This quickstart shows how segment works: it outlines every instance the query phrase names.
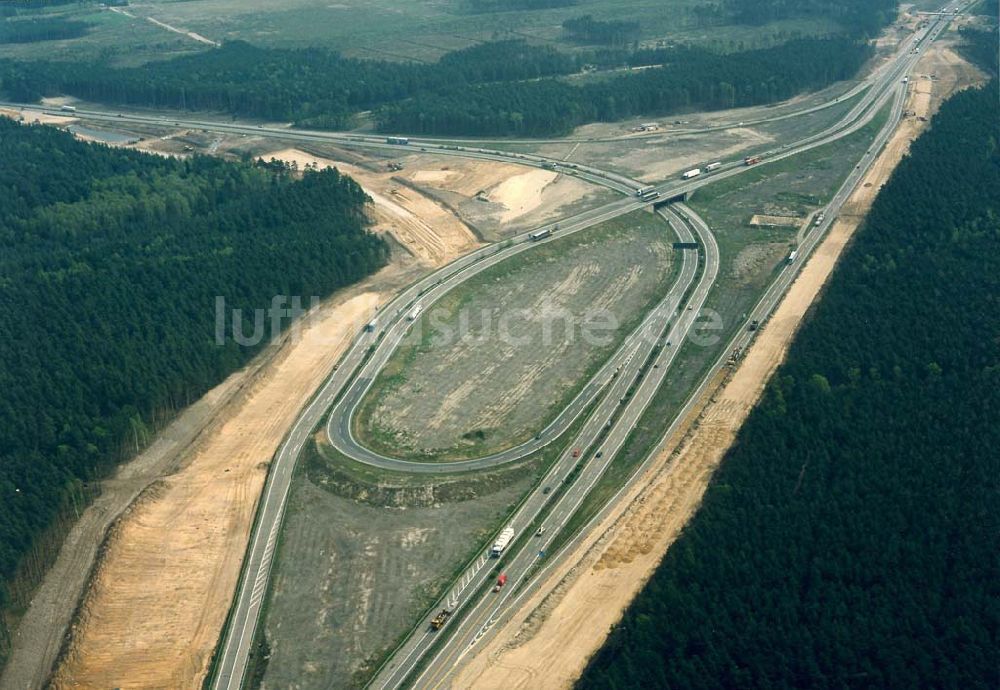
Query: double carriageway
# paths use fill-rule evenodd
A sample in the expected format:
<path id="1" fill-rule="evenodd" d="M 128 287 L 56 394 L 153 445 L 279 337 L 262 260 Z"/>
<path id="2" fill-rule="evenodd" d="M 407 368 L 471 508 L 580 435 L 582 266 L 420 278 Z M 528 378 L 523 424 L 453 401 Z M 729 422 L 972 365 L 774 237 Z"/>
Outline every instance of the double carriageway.
<path id="1" fill-rule="evenodd" d="M 382 467 L 422 473 L 480 469 L 520 459 L 560 436 L 585 409 L 591 411 L 568 447 L 582 450 L 578 459 L 568 449 L 507 521 L 515 527 L 529 525 L 544 511 L 548 537 L 503 557 L 509 583 L 499 596 L 482 593 L 493 572 L 485 552 L 473 560 L 434 609 L 422 618 L 375 676 L 370 687 L 393 688 L 409 684 L 432 688 L 444 683 L 465 654 L 483 640 L 500 620 L 530 592 L 539 577 L 526 584 L 524 574 L 544 575 L 565 551 L 541 557 L 617 453 L 661 384 L 708 295 L 719 269 L 718 246 L 704 222 L 681 202 L 663 207 L 663 201 L 680 199 L 704 185 L 745 171 L 742 161 L 730 161 L 709 176 L 659 186 L 659 199 L 647 203 L 632 196 L 639 183 L 615 172 L 526 154 L 516 154 L 426 140 L 398 146 L 368 137 L 173 118 L 175 125 L 217 132 L 380 149 L 414 150 L 553 168 L 623 193 L 628 197 L 561 221 L 551 238 L 534 242 L 525 233 L 503 248 L 486 247 L 456 260 L 409 287 L 380 311 L 377 343 L 371 334 L 360 334 L 339 365 L 300 415 L 273 460 L 258 511 L 240 582 L 215 661 L 213 688 L 235 690 L 242 685 L 267 585 L 295 461 L 312 431 L 336 402 L 327 431 L 334 445 L 354 459 Z M 490 457 L 444 466 L 384 457 L 363 448 L 350 434 L 350 417 L 371 381 L 407 332 L 406 310 L 418 301 L 424 307 L 473 275 L 517 253 L 651 204 L 665 216 L 682 242 L 698 240 L 700 258 L 691 250 L 682 250 L 681 272 L 665 299 L 657 305 L 562 414 L 534 441 Z M 764 322 L 902 117 L 904 87 L 899 84 L 920 57 L 915 51 L 938 36 L 950 17 L 940 15 L 925 32 L 905 40 L 895 56 L 849 92 L 825 105 L 809 107 L 798 114 L 814 111 L 860 93 L 859 101 L 838 123 L 814 135 L 763 153 L 763 165 L 833 142 L 864 127 L 892 99 L 892 114 L 872 147 L 828 205 L 825 221 L 805 234 L 795 260 L 785 267 L 747 318 Z M 673 421 L 664 438 L 668 437 L 733 348 L 745 348 L 753 334 L 740 330 Z M 166 117 L 81 110 L 74 114 L 88 120 L 153 125 L 169 124 Z M 437 633 L 430 632 L 429 619 L 443 605 L 454 610 L 453 622 Z M 551 495 L 542 488 L 557 486 L 579 465 L 574 481 Z M 758 124 L 797 115 L 792 113 L 753 122 Z M 616 495 L 594 519 L 600 518 L 614 503 Z M 40 110 L 37 106 L 21 104 L 2 105 Z M 58 109 L 40 108 L 55 115 Z"/>
<path id="2" fill-rule="evenodd" d="M 718 275 L 719 250 L 706 224 L 681 202 L 667 206 L 657 203 L 658 211 L 665 216 L 683 243 L 696 237 L 703 257 L 692 260 L 694 253 L 684 249 L 680 276 L 665 298 L 610 360 L 618 375 L 610 378 L 603 368 L 584 389 L 594 407 L 574 439 L 507 523 L 523 532 L 544 514 L 545 534 L 514 543 L 521 549 L 502 556 L 502 568 L 509 578 L 498 594 L 489 590 L 496 571 L 486 549 L 469 564 L 442 599 L 425 614 L 368 685 L 375 688 L 419 687 L 434 688 L 445 686 L 466 655 L 489 636 L 499 622 L 516 609 L 566 552 L 548 554 L 549 548 L 621 448 L 659 388 Z M 901 79 L 910 73 L 918 58 L 912 48 L 935 38 L 944 24 L 938 22 L 916 41 L 904 43 L 898 57 L 879 71 L 861 101 L 834 127 L 800 141 L 763 154 L 771 162 L 835 141 L 864 127 L 891 101 L 890 115 L 872 145 L 827 205 L 824 219 L 805 234 L 793 261 L 789 262 L 748 315 L 747 321 L 766 321 L 805 262 L 901 120 L 906 90 Z M 734 336 L 663 436 L 668 438 L 732 351 L 744 351 L 754 334 L 743 328 Z M 331 440 L 343 452 L 351 452 L 350 415 L 360 397 L 351 397 L 336 409 L 327 430 Z M 732 161 L 711 177 L 684 184 L 670 184 L 659 189 L 661 198 L 674 199 L 718 179 L 745 171 L 741 161 Z M 545 443 L 561 434 L 573 420 L 557 418 L 535 443 Z M 433 631 L 429 621 L 442 607 L 452 611 L 452 619 L 441 631 Z M 537 450 L 530 442 L 500 461 L 508 461 Z M 577 540 L 614 504 L 617 494 L 577 536 Z M 570 406 L 577 415 L 587 408 L 577 398 Z M 551 494 L 546 489 L 563 486 Z M 564 483 L 576 471 L 571 484 Z M 366 390 L 367 380 L 358 385 Z"/>
<path id="3" fill-rule="evenodd" d="M 468 461 L 469 465 L 450 464 L 443 471 L 468 470 L 514 461 L 559 436 L 584 409 L 593 408 L 567 449 L 507 521 L 516 528 L 531 525 L 544 508 L 548 536 L 503 556 L 508 583 L 499 596 L 488 592 L 493 570 L 486 550 L 469 563 L 440 601 L 421 618 L 368 685 L 375 688 L 436 687 L 446 683 L 467 652 L 482 642 L 587 530 L 588 525 L 557 554 L 542 555 L 614 458 L 665 376 L 707 296 L 718 270 L 718 249 L 705 223 L 681 203 L 661 209 L 682 241 L 697 236 L 702 257 L 692 262 L 693 251 L 683 250 L 681 273 L 665 300 L 657 306 L 562 415 L 537 440 L 495 456 Z M 320 133 L 296 133 L 299 137 L 370 148 L 421 149 L 431 152 L 557 168 L 629 196 L 560 222 L 552 238 L 534 242 L 526 234 L 515 237 L 507 248 L 486 247 L 454 261 L 405 290 L 379 312 L 381 337 L 360 334 L 337 368 L 304 411 L 273 460 L 230 617 L 218 651 L 213 688 L 235 690 L 242 686 L 267 584 L 295 460 L 312 431 L 336 402 L 326 431 L 336 446 L 358 461 L 392 469 L 426 473 L 442 471 L 442 466 L 385 457 L 364 448 L 350 434 L 350 416 L 375 376 L 407 331 L 407 311 L 418 302 L 425 308 L 449 290 L 489 266 L 519 252 L 651 204 L 631 196 L 638 183 L 616 174 L 538 157 L 421 141 L 399 146 L 347 135 L 331 136 Z M 763 153 L 762 166 L 835 141 L 864 127 L 892 100 L 892 114 L 871 148 L 827 207 L 825 221 L 807 232 L 794 261 L 784 268 L 747 319 L 764 322 L 900 120 L 905 89 L 900 83 L 919 59 L 913 49 L 935 38 L 947 22 L 942 17 L 921 35 L 903 42 L 896 56 L 856 88 L 860 100 L 838 123 L 814 135 Z M 730 161 L 709 176 L 659 186 L 656 207 L 668 199 L 678 199 L 707 184 L 745 171 L 742 161 Z M 732 340 L 664 434 L 668 437 L 733 349 L 745 347 L 752 336 L 743 329 Z M 443 606 L 453 611 L 451 622 L 438 632 L 430 630 L 430 618 Z M 247 133 L 295 140 L 288 131 L 244 127 Z M 579 472 L 567 489 L 549 494 L 544 487 L 558 486 L 579 463 Z M 599 519 L 628 487 L 623 487 L 594 519 Z M 581 449 L 581 458 L 574 457 L 568 448 Z M 594 446 L 600 437 L 601 458 Z M 554 229 L 554 223 L 535 230 Z M 682 309 L 679 295 L 687 295 Z M 606 378 L 613 367 L 618 375 Z"/>

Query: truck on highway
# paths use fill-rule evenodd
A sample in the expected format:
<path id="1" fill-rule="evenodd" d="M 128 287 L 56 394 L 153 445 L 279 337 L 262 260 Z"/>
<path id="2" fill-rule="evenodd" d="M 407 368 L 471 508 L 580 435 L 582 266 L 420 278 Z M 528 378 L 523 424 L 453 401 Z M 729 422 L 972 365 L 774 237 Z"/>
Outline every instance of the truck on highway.
<path id="1" fill-rule="evenodd" d="M 797 250 L 792 250 L 789 254 L 786 261 L 788 264 L 792 264 L 794 262 L 797 257 Z"/>
<path id="2" fill-rule="evenodd" d="M 498 558 L 513 539 L 515 534 L 513 527 L 509 525 L 501 531 L 491 549 L 491 557 Z"/>
<path id="3" fill-rule="evenodd" d="M 67 105 L 64 105 L 59 108 L 63 112 L 74 113 L 77 111 L 76 107 Z"/>
<path id="4" fill-rule="evenodd" d="M 441 629 L 452 614 L 452 610 L 448 608 L 443 608 L 431 621 L 431 627 L 434 631 Z"/>
<path id="5" fill-rule="evenodd" d="M 641 199 L 651 198 L 655 198 L 658 194 L 654 187 L 648 186 L 646 187 L 641 187 L 636 189 L 635 195 Z"/>
<path id="6" fill-rule="evenodd" d="M 370 333 L 375 331 L 377 326 L 377 320 L 373 320 L 367 323 L 365 327 L 365 331 Z"/>
<path id="7" fill-rule="evenodd" d="M 408 145 L 410 140 L 406 137 L 387 137 L 385 141 L 387 144 L 402 145 Z"/>
<path id="8" fill-rule="evenodd" d="M 692 179 L 702 174 L 701 168 L 696 168 L 683 173 L 682 178 L 686 180 Z"/>
<path id="9" fill-rule="evenodd" d="M 532 241 L 537 241 L 549 236 L 553 233 L 551 227 L 546 229 L 530 233 L 528 238 Z"/>
<path id="10" fill-rule="evenodd" d="M 494 592 L 499 592 L 507 582 L 507 577 L 506 573 L 501 573 L 497 580 L 495 585 L 493 589 Z"/>
<path id="11" fill-rule="evenodd" d="M 422 306 L 420 304 L 416 304 L 406 317 L 408 321 L 415 321 L 417 317 L 418 317 L 422 310 Z"/>
<path id="12" fill-rule="evenodd" d="M 711 172 L 718 169 L 722 166 L 722 162 L 715 162 L 708 164 L 704 167 L 705 172 Z"/>
<path id="13" fill-rule="evenodd" d="M 749 156 L 744 159 L 744 164 L 747 166 L 753 165 L 761 161 L 761 155 L 756 155 L 754 156 Z"/>

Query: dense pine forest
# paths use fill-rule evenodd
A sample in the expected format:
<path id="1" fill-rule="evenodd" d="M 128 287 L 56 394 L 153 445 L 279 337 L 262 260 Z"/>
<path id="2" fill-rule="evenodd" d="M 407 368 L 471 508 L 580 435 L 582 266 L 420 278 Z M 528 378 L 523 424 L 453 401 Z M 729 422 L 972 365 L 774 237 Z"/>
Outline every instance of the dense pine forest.
<path id="1" fill-rule="evenodd" d="M 351 59 L 321 48 L 295 50 L 259 48 L 241 41 L 227 42 L 222 48 L 131 69 L 113 69 L 103 65 L 57 62 L 0 62 L 0 88 L 16 100 L 32 101 L 49 94 L 66 93 L 97 102 L 165 108 L 225 111 L 240 115 L 294 121 L 301 125 L 341 128 L 349 125 L 354 114 L 419 94 L 461 91 L 481 83 L 517 81 L 570 73 L 579 69 L 576 60 L 551 48 L 530 46 L 522 41 L 499 41 L 448 53 L 434 65 Z"/>
<path id="2" fill-rule="evenodd" d="M 701 508 L 584 673 L 580 688 L 941 688 L 1000 688 L 1000 329 L 1000 115 L 995 81 L 988 89 L 963 92 L 947 102 L 883 190 L 818 305 L 712 481 Z"/>
<path id="3" fill-rule="evenodd" d="M 563 21 L 562 27 L 567 34 L 575 40 L 584 43 L 600 44 L 620 47 L 638 38 L 640 31 L 640 23 L 635 21 L 607 20 L 596 20 L 590 15 L 580 16 Z"/>
<path id="4" fill-rule="evenodd" d="M 634 72 L 609 80 L 601 80 L 579 86 L 553 79 L 528 82 L 514 82 L 426 93 L 384 107 L 376 113 L 381 130 L 426 134 L 513 135 L 541 136 L 566 134 L 579 125 L 593 121 L 613 121 L 635 115 L 701 109 L 719 109 L 773 103 L 853 76 L 872 53 L 868 44 L 844 38 L 794 40 L 775 47 L 719 56 L 703 49 L 681 47 L 637 53 L 634 64 L 658 64 L 662 67 Z"/>
<path id="5" fill-rule="evenodd" d="M 578 58 L 515 40 L 486 44 L 447 54 L 434 66 L 347 59 L 323 49 L 287 50 L 258 48 L 242 42 L 229 42 L 219 49 L 132 69 L 109 69 L 99 65 L 47 62 L 0 62 L 0 88 L 14 100 L 31 102 L 43 96 L 67 93 L 103 103 L 199 110 L 221 110 L 241 115 L 293 121 L 302 126 L 342 128 L 348 126 L 356 112 L 373 109 L 381 130 L 431 134 L 543 136 L 566 133 L 576 126 L 594 120 L 612 121 L 631 115 L 697 108 L 712 109 L 770 103 L 853 76 L 872 52 L 866 43 L 845 38 L 795 40 L 770 48 L 719 56 L 703 49 L 680 47 L 636 54 L 635 64 L 658 64 L 662 67 L 578 86 L 547 76 L 567 74 L 578 70 Z"/>
<path id="6" fill-rule="evenodd" d="M 764 24 L 771 21 L 807 17 L 827 17 L 835 20 L 852 35 L 873 37 L 887 24 L 894 19 L 898 4 L 896 0 L 724 0 L 723 4 L 739 21 L 749 24 Z"/>
<path id="7" fill-rule="evenodd" d="M 448 53 L 433 65 L 344 58 L 336 52 L 317 48 L 294 50 L 256 47 L 241 41 L 228 42 L 218 49 L 123 70 L 104 63 L 0 61 L 0 91 L 15 101 L 35 101 L 41 97 L 67 94 L 102 103 L 175 109 L 223 111 L 238 115 L 293 122 L 300 126 L 341 129 L 353 126 L 359 112 L 372 111 L 379 130 L 419 134 L 546 136 L 564 134 L 583 123 L 696 109 L 717 109 L 770 103 L 853 76 L 873 51 L 866 40 L 893 18 L 895 3 L 889 0 L 730 0 L 712 10 L 713 17 L 752 24 L 804 16 L 830 17 L 842 27 L 839 35 L 792 40 L 776 46 L 721 55 L 697 47 L 679 46 L 629 53 L 625 47 L 637 38 L 638 23 L 581 16 L 563 23 L 566 31 L 581 41 L 607 45 L 605 49 L 571 55 L 517 40 L 491 42 Z M 657 65 L 654 69 L 578 84 L 562 78 L 579 71 L 584 63 L 604 66 Z M 524 3 L 500 3 L 505 9 L 536 9 L 554 6 L 553 0 L 528 0 Z M 494 9 L 494 0 L 476 0 L 469 8 Z"/>
<path id="8" fill-rule="evenodd" d="M 244 336 L 254 333 L 254 309 L 269 307 L 273 295 L 302 296 L 306 309 L 311 296 L 323 296 L 372 272 L 386 261 L 387 246 L 366 230 L 366 195 L 354 181 L 333 171 L 308 172 L 299 180 L 281 168 L 232 163 L 203 157 L 181 160 L 82 143 L 53 127 L 23 126 L 0 117 L 0 326 L 0 604 L 0 663 L 9 636 L 4 611 L 20 609 L 54 548 L 39 546 L 49 527 L 82 505 L 94 481 L 145 444 L 156 426 L 242 365 L 263 346 L 237 346 L 230 334 L 220 346 L 216 334 L 215 297 L 224 296 L 228 308 L 244 308 Z"/>
<path id="9" fill-rule="evenodd" d="M 86 22 L 57 18 L 46 18 L 44 19 L 8 19 L 0 22 L 0 44 L 7 43 L 26 43 L 53 40 L 61 40 L 77 38 L 85 34 L 89 26 Z"/>

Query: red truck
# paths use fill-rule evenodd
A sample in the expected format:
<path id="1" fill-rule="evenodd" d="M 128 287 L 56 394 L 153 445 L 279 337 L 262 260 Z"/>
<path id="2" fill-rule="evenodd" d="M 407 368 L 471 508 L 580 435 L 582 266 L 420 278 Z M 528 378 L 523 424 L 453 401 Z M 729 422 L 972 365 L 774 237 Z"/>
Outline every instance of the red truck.
<path id="1" fill-rule="evenodd" d="M 744 164 L 748 166 L 753 165 L 761 161 L 761 156 L 757 155 L 753 156 L 749 156 L 744 159 Z"/>
<path id="2" fill-rule="evenodd" d="M 507 576 L 505 573 L 501 573 L 497 580 L 497 581 L 493 590 L 495 592 L 499 592 L 505 584 L 507 580 Z"/>

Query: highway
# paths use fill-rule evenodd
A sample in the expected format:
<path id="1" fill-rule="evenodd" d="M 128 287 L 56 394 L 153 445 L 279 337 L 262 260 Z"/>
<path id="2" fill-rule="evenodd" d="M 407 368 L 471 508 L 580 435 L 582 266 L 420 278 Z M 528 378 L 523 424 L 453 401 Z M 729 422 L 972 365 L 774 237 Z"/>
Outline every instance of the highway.
<path id="1" fill-rule="evenodd" d="M 559 223 L 542 226 L 541 230 L 558 229 L 551 238 L 533 243 L 526 233 L 515 238 L 513 244 L 505 250 L 493 249 L 489 256 L 463 265 L 446 275 L 437 273 L 420 283 L 420 290 L 408 291 L 380 314 L 376 331 L 369 340 L 348 355 L 346 362 L 352 366 L 360 363 L 369 346 L 374 345 L 376 349 L 364 363 L 357 377 L 331 414 L 327 427 L 327 436 L 333 446 L 350 458 L 387 470 L 427 473 L 443 473 L 491 468 L 526 457 L 552 441 L 570 426 L 601 390 L 607 369 L 615 367 L 627 355 L 631 340 L 627 338 L 613 358 L 583 388 L 570 404 L 538 435 L 522 444 L 491 455 L 459 462 L 435 463 L 389 457 L 367 448 L 354 437 L 352 421 L 358 406 L 379 373 L 413 325 L 406 317 L 410 310 L 418 304 L 425 312 L 438 299 L 465 280 L 498 263 L 537 244 L 548 242 L 587 228 L 594 224 L 640 208 L 644 202 L 622 200 Z M 772 163 L 830 143 L 855 132 L 869 123 L 894 93 L 890 86 L 897 84 L 910 61 L 882 71 L 884 90 L 870 90 L 837 124 L 797 142 L 764 152 L 762 164 Z M 658 188 L 660 200 L 682 197 L 707 184 L 745 172 L 747 168 L 741 159 L 727 162 L 718 170 L 690 181 L 672 181 Z"/>
<path id="2" fill-rule="evenodd" d="M 692 309 L 682 308 L 681 298 L 694 282 L 699 263 L 694 250 L 684 250 L 681 275 L 673 293 L 654 310 L 657 316 L 642 327 L 643 337 L 629 347 L 629 362 L 609 384 L 609 389 L 576 437 L 519 509 L 510 523 L 520 535 L 534 523 L 543 510 L 549 511 L 541 524 L 546 531 L 511 557 L 501 557 L 502 568 L 509 578 L 506 586 L 496 595 L 491 592 L 476 598 L 481 588 L 492 580 L 495 562 L 485 550 L 462 576 L 461 585 L 452 589 L 441 606 L 465 616 L 448 631 L 451 643 L 438 653 L 415 683 L 422 687 L 433 687 L 440 672 L 452 668 L 467 650 L 476 645 L 498 619 L 497 615 L 531 569 L 536 564 L 610 464 L 661 385 L 683 342 L 693 325 L 718 274 L 720 253 L 713 237 L 703 225 L 693 226 L 704 252 L 704 267 L 686 304 Z M 430 629 L 430 618 L 440 609 L 434 609 L 393 657 L 399 660 L 385 666 L 372 684 L 374 688 L 401 687 L 440 634 Z M 691 224 L 671 209 L 660 209 L 684 241 L 694 241 Z"/>
<path id="3" fill-rule="evenodd" d="M 236 690 L 242 683 L 269 575 L 296 457 L 324 414 L 344 394 L 331 419 L 345 420 L 365 387 L 406 330 L 405 312 L 420 299 L 424 307 L 479 269 L 473 264 L 500 260 L 536 244 L 524 234 L 516 237 L 509 247 L 486 247 L 456 260 L 408 288 L 381 310 L 375 334 L 360 333 L 340 364 L 301 415 L 273 459 L 232 610 L 218 653 L 212 687 Z M 713 284 L 718 258 L 714 239 L 701 220 L 682 205 L 664 211 L 679 234 L 688 230 L 698 236 L 705 256 L 704 269 L 689 297 L 690 311 L 661 303 L 644 323 L 642 334 L 651 335 L 659 327 L 670 329 L 664 337 L 676 346 L 655 348 L 655 339 L 632 336 L 613 359 L 623 370 L 609 382 L 595 376 L 586 389 L 596 406 L 570 448 L 581 448 L 581 458 L 561 457 L 537 490 L 528 496 L 510 520 L 517 529 L 531 524 L 550 496 L 554 502 L 546 520 L 550 540 L 574 511 L 612 458 L 656 390 Z M 434 638 L 447 636 L 446 643 L 427 664 L 416 685 L 424 688 L 442 681 L 467 650 L 484 637 L 526 588 L 517 589 L 518 579 L 512 576 L 500 598 L 474 597 L 492 571 L 480 555 L 438 604 L 467 607 L 459 620 L 435 634 L 428 633 L 423 619 L 379 672 L 372 686 L 386 688 L 402 686 L 423 660 Z M 902 113 L 900 77 L 910 71 L 918 58 L 905 42 L 897 57 L 878 71 L 878 78 L 839 124 L 801 141 L 765 153 L 764 164 L 832 142 L 866 125 L 889 99 L 896 98 L 893 113 L 875 145 L 827 208 L 826 221 L 807 235 L 795 261 L 784 270 L 750 317 L 764 321 L 871 161 Z M 631 195 L 638 183 L 612 173 L 578 168 L 575 173 L 630 196 L 560 222 L 556 238 L 646 205 Z M 679 197 L 709 183 L 749 169 L 734 160 L 715 173 L 688 182 L 660 185 L 660 199 Z M 235 131 L 291 139 L 313 134 L 282 130 L 262 134 L 261 128 L 207 123 L 211 131 Z M 535 564 L 534 545 L 503 558 L 509 576 Z M 433 152 L 510 161 L 512 154 L 443 146 Z M 947 21 L 939 20 L 913 44 L 918 46 L 938 34 Z M 564 492 L 554 489 L 578 463 L 578 475 Z M 408 471 L 440 471 L 440 465 L 414 463 L 405 466 Z M 350 144 L 379 148 L 403 148 L 385 143 L 346 141 Z M 740 332 L 731 346 L 744 347 L 749 335 Z M 380 331 L 382 344 L 365 360 Z M 552 162 L 525 158 L 517 162 L 541 165 Z M 345 430 L 350 439 L 349 427 L 338 421 L 329 428 Z M 346 142 L 323 133 L 317 140 Z M 726 350 L 716 364 L 723 367 L 730 350 Z M 359 366 L 363 373 L 349 389 Z M 538 550 L 544 550 L 547 540 L 538 541 Z M 656 366 L 644 367 L 651 356 Z M 683 266 L 679 283 L 688 275 Z M 557 561 L 547 557 L 546 568 Z M 600 449 L 593 446 L 600 437 Z"/>
<path id="4" fill-rule="evenodd" d="M 573 540 L 558 553 L 549 553 L 549 545 L 571 518 L 621 447 L 660 385 L 677 348 L 661 350 L 656 360 L 657 367 L 648 370 L 633 399 L 601 443 L 602 458 L 592 455 L 568 490 L 556 497 L 554 506 L 544 521 L 546 532 L 509 558 L 501 556 L 499 566 L 509 579 L 499 593 L 481 589 L 494 575 L 493 561 L 484 554 L 479 558 L 481 576 L 463 588 L 478 595 L 474 602 L 463 601 L 453 590 L 440 606 L 452 607 L 462 618 L 454 622 L 445 644 L 436 650 L 432 649 L 436 636 L 442 634 L 429 629 L 429 617 L 406 644 L 395 653 L 393 662 L 385 666 L 369 687 L 379 688 L 415 687 L 435 689 L 446 685 L 466 655 L 482 644 L 503 620 L 519 607 L 577 540 Z M 827 207 L 828 214 L 820 225 L 809 230 L 794 260 L 787 265 L 748 316 L 747 323 L 756 320 L 763 324 L 776 307 L 808 256 L 824 236 L 840 208 L 867 172 L 874 159 L 873 155 L 850 174 Z M 682 216 L 706 243 L 708 269 L 704 272 L 691 301 L 699 309 L 713 284 L 718 265 L 718 250 L 704 221 L 681 203 L 664 211 L 668 218 Z M 743 328 L 734 337 L 671 424 L 663 438 L 670 436 L 703 391 L 707 382 L 726 364 L 733 350 L 744 351 L 756 333 Z M 873 151 L 880 150 L 902 117 L 904 99 L 900 96 L 895 102 L 892 114 L 873 146 Z M 614 504 L 616 497 L 578 533 L 578 538 L 586 534 Z M 560 464 L 556 476 L 546 478 L 545 484 L 550 486 L 564 480 L 568 471 Z M 533 518 L 525 522 L 519 517 L 510 523 L 516 528 L 533 524 Z M 432 654 L 426 662 L 420 662 L 428 650 Z M 581 443 L 593 441 L 581 433 Z M 642 474 L 641 468 L 633 474 L 633 480 Z M 619 496 L 629 488 L 630 482 L 619 491 Z M 532 570 L 540 564 L 544 564 L 537 573 Z"/>
<path id="5" fill-rule="evenodd" d="M 637 385 L 636 393 L 617 419 L 607 416 L 607 402 L 615 403 L 620 388 L 609 392 L 570 448 L 580 448 L 584 451 L 582 470 L 565 492 L 547 495 L 544 487 L 558 486 L 572 472 L 577 460 L 565 454 L 508 523 L 518 531 L 533 526 L 542 506 L 550 495 L 555 503 L 545 519 L 546 533 L 509 556 L 501 556 L 502 569 L 509 579 L 499 593 L 490 592 L 487 586 L 495 571 L 486 553 L 481 554 L 437 606 L 454 610 L 452 628 L 436 632 L 429 627 L 429 620 L 440 608 L 434 607 L 382 668 L 369 686 L 379 688 L 413 687 L 434 688 L 444 685 L 467 653 L 487 637 L 492 629 L 532 591 L 531 584 L 540 581 L 547 570 L 559 562 L 558 554 L 547 554 L 549 544 L 572 516 L 620 448 L 665 376 L 677 348 L 664 348 L 656 357 L 655 367 L 646 370 L 645 379 L 640 372 L 621 379 Z M 913 67 L 916 59 L 904 58 L 897 69 L 886 71 L 884 96 L 871 100 L 872 117 L 886 100 L 894 99 L 890 116 L 858 166 L 852 171 L 827 206 L 824 221 L 808 230 L 794 260 L 789 262 L 746 319 L 764 324 L 816 245 L 825 234 L 839 210 L 865 174 L 902 117 L 906 89 L 898 77 Z M 676 228 L 680 213 L 698 235 L 706 252 L 706 268 L 689 304 L 699 310 L 713 283 L 718 264 L 718 249 L 705 223 L 681 203 L 664 212 Z M 755 333 L 743 328 L 734 337 L 662 438 L 667 439 L 717 370 L 726 365 L 732 351 L 743 352 Z M 600 458 L 595 447 L 594 428 L 603 430 L 611 423 L 610 430 L 600 443 Z M 616 502 L 613 498 L 593 521 L 578 533 L 581 537 Z M 524 578 L 542 558 L 545 564 L 530 584 Z M 448 638 L 440 648 L 433 650 L 435 638 L 447 632 Z M 668 338 L 679 344 L 674 331 Z M 470 598 L 463 599 L 463 592 L 470 592 Z M 675 329 L 684 327 L 679 319 Z M 933 29 L 926 37 L 937 36 Z"/>

